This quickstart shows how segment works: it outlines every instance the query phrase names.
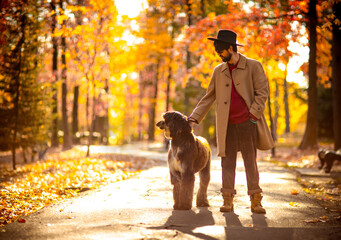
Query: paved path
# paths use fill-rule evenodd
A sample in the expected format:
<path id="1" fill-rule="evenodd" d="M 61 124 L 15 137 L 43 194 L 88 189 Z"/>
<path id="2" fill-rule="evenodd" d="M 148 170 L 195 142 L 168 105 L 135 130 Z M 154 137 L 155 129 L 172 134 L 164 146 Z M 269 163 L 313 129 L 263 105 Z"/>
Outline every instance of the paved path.
<path id="1" fill-rule="evenodd" d="M 246 193 L 244 167 L 240 158 L 238 162 L 236 180 L 237 194 L 235 198 L 235 211 L 231 213 L 222 213 L 218 211 L 222 203 L 222 198 L 220 193 L 221 181 L 221 171 L 220 162 L 217 157 L 213 157 L 213 161 L 208 195 L 211 207 L 207 208 L 198 208 L 194 207 L 189 211 L 172 211 L 173 203 L 168 169 L 165 161 L 159 165 L 143 172 L 138 176 L 131 179 L 108 185 L 97 190 L 85 192 L 74 198 L 47 207 L 25 218 L 27 223 L 12 223 L 0 229 L 0 239 L 32 239 L 36 240 L 45 239 L 235 239 L 272 239 L 276 240 L 305 239 L 341 239 L 341 231 L 340 222 L 334 221 L 307 223 L 306 220 L 330 219 L 334 217 L 312 200 L 308 198 L 297 183 L 294 174 L 285 169 L 267 162 L 259 162 L 261 185 L 264 192 L 263 204 L 267 211 L 266 215 L 252 214 L 250 210 L 250 202 Z M 166 154 L 146 151 L 135 151 L 134 154 L 166 160 Z M 113 151 L 132 154 L 128 149 L 117 148 L 111 149 L 98 149 L 98 151 Z M 299 195 L 291 195 L 292 188 L 298 189 Z"/>

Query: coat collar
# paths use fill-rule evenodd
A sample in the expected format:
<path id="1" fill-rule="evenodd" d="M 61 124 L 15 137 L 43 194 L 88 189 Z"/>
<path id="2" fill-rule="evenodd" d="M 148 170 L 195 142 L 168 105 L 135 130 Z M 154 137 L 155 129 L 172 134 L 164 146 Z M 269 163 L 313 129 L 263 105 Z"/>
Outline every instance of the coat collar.
<path id="1" fill-rule="evenodd" d="M 243 55 L 239 53 L 239 61 L 237 67 L 237 68 L 241 69 L 245 69 L 246 65 L 246 57 Z M 223 66 L 221 71 L 223 72 L 224 71 L 227 69 L 228 69 L 228 63 L 224 62 L 226 63 L 223 63 Z"/>

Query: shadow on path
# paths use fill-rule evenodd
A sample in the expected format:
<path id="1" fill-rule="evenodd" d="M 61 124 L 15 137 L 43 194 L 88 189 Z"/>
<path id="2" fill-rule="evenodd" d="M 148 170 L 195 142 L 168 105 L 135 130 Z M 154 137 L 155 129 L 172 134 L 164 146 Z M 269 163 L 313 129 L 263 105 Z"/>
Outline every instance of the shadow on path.
<path id="1" fill-rule="evenodd" d="M 215 222 L 212 213 L 208 208 L 204 207 L 200 207 L 198 212 L 191 210 L 186 211 L 174 210 L 173 209 L 172 214 L 162 226 L 151 227 L 148 229 L 160 230 L 169 229 L 176 230 L 185 234 L 188 234 L 200 239 L 217 240 L 218 238 L 213 237 L 201 232 L 196 231 L 194 230 L 201 227 L 214 226 Z"/>

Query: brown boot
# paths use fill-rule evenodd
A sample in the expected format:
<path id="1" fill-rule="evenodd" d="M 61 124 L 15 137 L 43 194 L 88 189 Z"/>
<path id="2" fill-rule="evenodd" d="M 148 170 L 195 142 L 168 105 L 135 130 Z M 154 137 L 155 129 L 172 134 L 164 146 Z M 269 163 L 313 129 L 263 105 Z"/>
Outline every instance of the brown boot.
<path id="1" fill-rule="evenodd" d="M 223 192 L 222 194 L 223 194 L 224 203 L 222 207 L 220 207 L 220 211 L 223 212 L 229 212 L 233 211 L 233 199 L 234 195 L 230 193 Z"/>
<path id="2" fill-rule="evenodd" d="M 261 201 L 263 197 L 262 196 L 260 193 L 257 193 L 250 195 L 251 205 L 251 211 L 255 213 L 260 213 L 265 214 L 266 212 L 266 211 L 262 206 Z"/>

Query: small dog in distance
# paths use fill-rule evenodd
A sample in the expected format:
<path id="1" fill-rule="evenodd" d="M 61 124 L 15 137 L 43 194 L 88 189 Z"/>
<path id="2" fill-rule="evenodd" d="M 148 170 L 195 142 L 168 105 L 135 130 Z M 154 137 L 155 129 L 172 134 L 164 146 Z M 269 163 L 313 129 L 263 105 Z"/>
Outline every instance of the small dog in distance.
<path id="1" fill-rule="evenodd" d="M 323 150 L 319 151 L 318 156 L 321 164 L 319 168 L 320 169 L 322 169 L 326 164 L 325 171 L 326 173 L 330 173 L 331 169 L 333 165 L 334 161 L 341 161 L 341 149 L 340 149 L 335 152 L 333 151 Z"/>

